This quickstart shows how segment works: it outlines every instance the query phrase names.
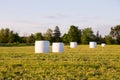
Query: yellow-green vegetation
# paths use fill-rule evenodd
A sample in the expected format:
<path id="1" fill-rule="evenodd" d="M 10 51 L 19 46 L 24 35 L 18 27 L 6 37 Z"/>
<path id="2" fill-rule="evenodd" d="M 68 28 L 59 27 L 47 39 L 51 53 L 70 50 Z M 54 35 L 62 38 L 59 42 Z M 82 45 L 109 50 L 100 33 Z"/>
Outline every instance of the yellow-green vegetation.
<path id="1" fill-rule="evenodd" d="M 94 49 L 90 49 L 88 45 L 79 45 L 77 48 L 73 49 L 69 48 L 69 46 L 65 46 L 65 52 L 63 53 L 59 53 L 41 54 L 36 54 L 34 53 L 34 49 L 33 45 L 31 48 L 30 46 L 26 47 L 0 47 L 0 80 L 120 80 L 120 45 L 108 45 L 105 47 L 104 48 L 99 45 L 98 47 Z"/>

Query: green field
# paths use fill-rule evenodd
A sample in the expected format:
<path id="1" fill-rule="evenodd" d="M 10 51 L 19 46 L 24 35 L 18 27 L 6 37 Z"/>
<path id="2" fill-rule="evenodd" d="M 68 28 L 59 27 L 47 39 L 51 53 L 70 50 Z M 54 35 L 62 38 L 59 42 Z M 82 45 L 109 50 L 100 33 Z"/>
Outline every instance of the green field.
<path id="1" fill-rule="evenodd" d="M 65 52 L 63 53 L 59 53 L 41 54 L 35 54 L 34 52 L 34 48 L 33 46 L 21 47 L 0 47 L 0 80 L 120 80 L 120 45 L 109 45 L 103 48 L 100 45 L 96 47 L 98 48 L 92 49 L 90 49 L 88 45 L 79 45 L 77 48 L 73 49 L 69 48 L 69 46 L 65 46 Z"/>

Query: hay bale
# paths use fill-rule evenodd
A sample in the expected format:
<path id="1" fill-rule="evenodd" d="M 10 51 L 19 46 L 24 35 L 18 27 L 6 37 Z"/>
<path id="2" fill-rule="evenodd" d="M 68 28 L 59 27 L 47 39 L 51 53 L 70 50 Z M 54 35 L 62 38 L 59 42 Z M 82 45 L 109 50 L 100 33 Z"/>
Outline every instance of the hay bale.
<path id="1" fill-rule="evenodd" d="M 53 43 L 52 46 L 52 52 L 64 52 L 64 43 L 60 42 L 55 42 L 57 43 Z"/>
<path id="2" fill-rule="evenodd" d="M 102 43 L 101 46 L 104 47 L 107 45 L 104 43 Z"/>
<path id="3" fill-rule="evenodd" d="M 70 42 L 70 48 L 76 48 L 77 46 L 77 42 Z"/>
<path id="4" fill-rule="evenodd" d="M 36 41 L 35 44 L 35 53 L 49 53 L 50 51 L 50 42 L 48 41 Z"/>
<path id="5" fill-rule="evenodd" d="M 89 42 L 89 47 L 92 48 L 96 48 L 97 47 L 97 43 L 95 42 Z"/>

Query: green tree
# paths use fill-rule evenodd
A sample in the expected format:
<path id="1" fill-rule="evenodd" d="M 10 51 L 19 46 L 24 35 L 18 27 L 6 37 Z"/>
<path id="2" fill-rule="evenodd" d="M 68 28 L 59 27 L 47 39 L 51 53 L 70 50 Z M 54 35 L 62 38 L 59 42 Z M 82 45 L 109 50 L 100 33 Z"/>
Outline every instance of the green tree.
<path id="1" fill-rule="evenodd" d="M 5 28 L 7 29 L 4 29 L 4 37 L 5 39 L 4 38 L 5 43 L 9 42 L 9 36 L 10 32 L 9 28 Z"/>
<path id="2" fill-rule="evenodd" d="M 45 32 L 44 38 L 45 40 L 49 40 L 51 43 L 52 39 L 52 31 L 49 27 L 46 33 Z"/>
<path id="3" fill-rule="evenodd" d="M 114 39 L 112 39 L 112 37 L 108 35 L 109 36 L 105 36 L 105 42 L 108 44 L 113 44 L 114 43 Z"/>
<path id="4" fill-rule="evenodd" d="M 0 31 L 0 42 L 3 43 L 8 43 L 9 38 L 9 34 L 10 30 L 8 28 L 4 29 L 2 28 Z"/>
<path id="5" fill-rule="evenodd" d="M 114 27 L 111 27 L 110 35 L 112 38 L 113 39 L 114 39 L 116 44 L 120 44 L 120 25 L 118 25 Z"/>
<path id="6" fill-rule="evenodd" d="M 56 43 L 57 42 L 61 41 L 60 35 L 61 36 L 60 30 L 58 26 L 56 26 L 53 33 L 53 39 Z"/>
<path id="7" fill-rule="evenodd" d="M 0 43 L 10 43 L 19 42 L 19 38 L 20 38 L 18 34 L 19 33 L 14 33 L 13 31 L 8 28 L 4 29 L 2 28 L 0 31 Z"/>
<path id="8" fill-rule="evenodd" d="M 4 43 L 4 38 L 5 40 L 4 35 L 4 31 L 3 27 L 0 31 L 0 43 Z"/>
<path id="9" fill-rule="evenodd" d="M 82 35 L 81 40 L 83 44 L 88 44 L 90 40 L 91 41 L 95 41 L 95 35 L 93 33 L 92 28 L 86 28 L 82 30 Z"/>
<path id="10" fill-rule="evenodd" d="M 13 32 L 12 30 L 9 34 L 9 38 L 8 43 L 16 43 L 20 42 L 20 38 L 18 33 L 13 33 Z"/>
<path id="11" fill-rule="evenodd" d="M 70 28 L 68 32 L 69 43 L 70 42 L 76 42 L 80 43 L 81 41 L 81 30 L 79 30 L 77 26 L 72 25 L 71 27 L 70 25 Z"/>
<path id="12" fill-rule="evenodd" d="M 99 45 L 102 41 L 102 38 L 100 34 L 99 35 L 99 31 L 98 30 L 95 36 L 96 37 L 95 40 Z"/>
<path id="13" fill-rule="evenodd" d="M 19 42 L 23 43 L 27 43 L 27 41 L 28 37 L 23 36 L 19 38 L 22 40 Z"/>
<path id="14" fill-rule="evenodd" d="M 8 43 L 13 43 L 14 42 L 14 38 L 15 38 L 12 30 L 9 34 L 9 39 Z"/>
<path id="15" fill-rule="evenodd" d="M 68 34 L 65 33 L 62 37 L 62 41 L 65 43 L 69 43 L 69 38 Z"/>
<path id="16" fill-rule="evenodd" d="M 35 38 L 34 34 L 32 34 L 28 37 L 27 38 L 27 43 L 34 43 L 35 42 Z"/>
<path id="17" fill-rule="evenodd" d="M 35 36 L 35 40 L 43 40 L 43 37 L 41 33 L 36 33 Z"/>

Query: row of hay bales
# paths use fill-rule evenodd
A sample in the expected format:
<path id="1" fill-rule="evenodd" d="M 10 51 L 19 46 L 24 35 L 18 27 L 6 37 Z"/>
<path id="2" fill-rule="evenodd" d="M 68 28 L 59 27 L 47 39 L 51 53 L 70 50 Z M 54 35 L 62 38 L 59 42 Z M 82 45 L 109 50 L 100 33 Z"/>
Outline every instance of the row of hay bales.
<path id="1" fill-rule="evenodd" d="M 49 53 L 50 51 L 50 42 L 48 41 L 36 41 L 35 44 L 35 53 Z M 64 43 L 62 42 L 56 42 L 52 43 L 52 52 L 64 52 Z M 95 42 L 90 42 L 89 45 L 90 48 L 96 48 L 97 47 L 97 43 Z M 70 48 L 76 48 L 77 46 L 77 42 L 70 42 Z M 107 44 L 104 43 L 100 45 L 102 46 L 103 47 Z"/>
<path id="2" fill-rule="evenodd" d="M 92 48 L 96 48 L 97 46 L 97 42 L 89 42 L 89 47 Z M 102 43 L 101 46 L 104 47 L 107 45 L 104 43 Z"/>
<path id="3" fill-rule="evenodd" d="M 50 42 L 48 41 L 36 41 L 35 44 L 35 53 L 49 53 L 50 51 Z M 52 43 L 52 52 L 64 52 L 64 43 L 60 42 L 55 42 L 57 43 Z"/>

